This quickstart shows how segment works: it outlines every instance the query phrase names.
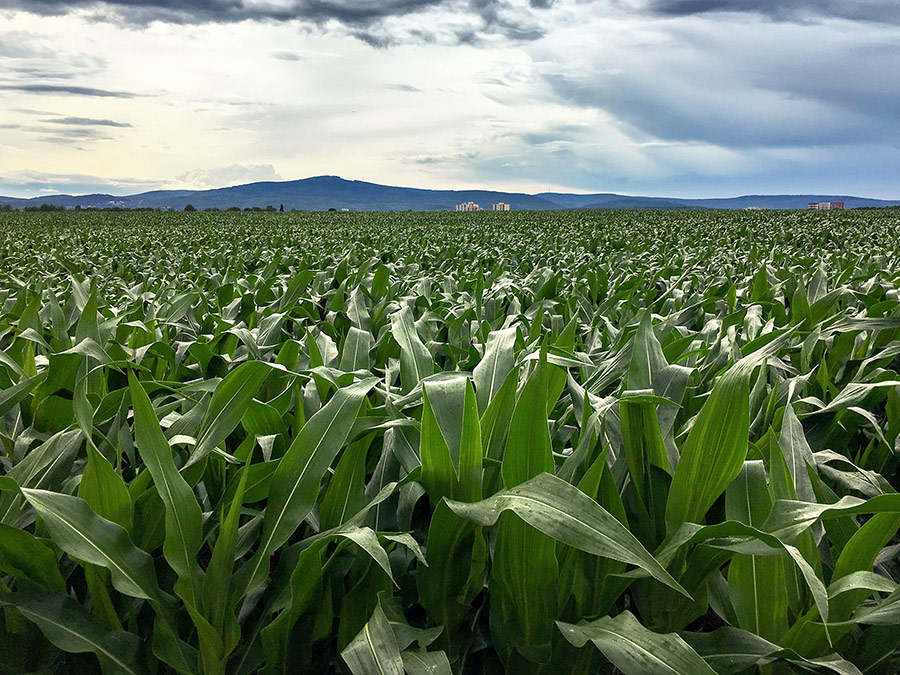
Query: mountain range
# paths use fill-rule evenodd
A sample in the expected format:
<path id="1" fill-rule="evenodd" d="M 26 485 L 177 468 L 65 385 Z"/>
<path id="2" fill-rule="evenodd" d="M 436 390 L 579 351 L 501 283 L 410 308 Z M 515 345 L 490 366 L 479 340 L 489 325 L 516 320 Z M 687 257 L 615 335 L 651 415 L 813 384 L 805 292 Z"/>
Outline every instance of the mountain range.
<path id="1" fill-rule="evenodd" d="M 78 195 L 48 195 L 27 199 L 0 196 L 0 203 L 19 209 L 49 204 L 71 208 L 153 208 L 183 210 L 189 204 L 198 209 L 215 209 L 265 207 L 318 211 L 331 209 L 361 211 L 452 211 L 457 204 L 474 201 L 487 210 L 496 202 L 506 202 L 515 210 L 599 209 L 744 209 L 752 206 L 767 209 L 806 209 L 809 202 L 844 201 L 846 208 L 900 206 L 900 200 L 882 200 L 843 195 L 751 195 L 727 198 L 690 199 L 623 195 L 611 193 L 578 194 L 549 192 L 533 194 L 480 190 L 434 190 L 389 186 L 331 176 L 320 176 L 293 181 L 259 182 L 208 190 L 159 190 L 124 196 L 104 194 Z"/>

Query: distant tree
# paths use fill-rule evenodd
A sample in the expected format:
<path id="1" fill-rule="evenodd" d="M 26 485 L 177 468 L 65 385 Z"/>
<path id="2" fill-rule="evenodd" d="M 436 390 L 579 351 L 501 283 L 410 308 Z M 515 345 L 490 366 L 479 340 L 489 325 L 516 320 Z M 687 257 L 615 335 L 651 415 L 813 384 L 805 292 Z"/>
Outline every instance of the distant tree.
<path id="1" fill-rule="evenodd" d="M 9 212 L 13 211 L 12 205 L 8 204 L 0 204 L 0 212 Z"/>
<path id="2" fill-rule="evenodd" d="M 237 206 L 231 206 L 226 209 L 226 210 L 230 212 L 240 212 L 241 208 Z"/>
<path id="3" fill-rule="evenodd" d="M 66 210 L 65 206 L 52 204 L 48 203 L 43 203 L 38 206 L 25 206 L 23 210 L 30 212 L 49 212 L 64 211 Z"/>
<path id="4" fill-rule="evenodd" d="M 333 212 L 337 211 L 337 209 L 333 207 L 332 207 L 328 209 L 329 212 Z"/>
<path id="5" fill-rule="evenodd" d="M 275 212 L 276 210 L 276 208 L 272 205 L 267 205 L 265 209 L 265 211 L 270 212 Z"/>
<path id="6" fill-rule="evenodd" d="M 191 204 L 187 204 L 184 208 L 185 213 L 186 212 L 192 212 L 197 211 L 196 207 L 195 207 Z"/>
<path id="7" fill-rule="evenodd" d="M 81 205 L 75 205 L 74 210 L 76 211 L 80 211 L 82 209 Z"/>
<path id="8" fill-rule="evenodd" d="M 281 202 L 280 208 L 280 212 L 284 212 L 285 211 L 283 202 L 282 204 Z"/>

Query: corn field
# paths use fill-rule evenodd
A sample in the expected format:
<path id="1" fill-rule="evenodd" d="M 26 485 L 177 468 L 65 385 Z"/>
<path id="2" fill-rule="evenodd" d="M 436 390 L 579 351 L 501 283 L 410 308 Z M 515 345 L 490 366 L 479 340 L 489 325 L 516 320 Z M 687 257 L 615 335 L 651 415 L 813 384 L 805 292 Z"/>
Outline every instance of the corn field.
<path id="1" fill-rule="evenodd" d="M 900 671 L 900 216 L 874 212 L 583 212 L 476 214 L 0 213 L 0 673 L 125 673 L 582 674 L 895 673 Z"/>

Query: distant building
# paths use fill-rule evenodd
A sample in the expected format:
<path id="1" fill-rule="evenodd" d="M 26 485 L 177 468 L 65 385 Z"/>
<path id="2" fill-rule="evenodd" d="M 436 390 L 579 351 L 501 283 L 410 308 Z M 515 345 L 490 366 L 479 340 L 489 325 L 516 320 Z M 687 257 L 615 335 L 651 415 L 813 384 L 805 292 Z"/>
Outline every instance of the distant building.
<path id="1" fill-rule="evenodd" d="M 510 211 L 510 206 L 508 203 L 500 202 L 497 203 L 492 205 L 491 210 L 494 211 Z"/>
<path id="2" fill-rule="evenodd" d="M 758 206 L 749 206 L 743 209 L 746 211 L 757 211 L 762 210 L 762 208 Z"/>
<path id="3" fill-rule="evenodd" d="M 480 211 L 484 210 L 478 204 L 471 201 L 456 205 L 455 209 L 457 212 Z"/>
<path id="4" fill-rule="evenodd" d="M 845 210 L 845 202 L 813 202 L 808 204 L 808 210 Z"/>

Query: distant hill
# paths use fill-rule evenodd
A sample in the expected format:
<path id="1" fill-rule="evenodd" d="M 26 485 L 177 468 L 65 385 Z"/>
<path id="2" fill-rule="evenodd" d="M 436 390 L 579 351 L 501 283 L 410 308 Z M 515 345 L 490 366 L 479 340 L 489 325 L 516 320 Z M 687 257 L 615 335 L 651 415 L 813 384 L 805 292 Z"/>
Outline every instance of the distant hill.
<path id="1" fill-rule="evenodd" d="M 542 193 L 535 196 L 557 203 L 566 208 L 581 209 L 671 209 L 675 210 L 690 209 L 745 209 L 749 207 L 758 207 L 764 209 L 806 209 L 810 202 L 845 202 L 846 208 L 871 207 L 886 207 L 900 204 L 900 200 L 883 200 L 844 195 L 750 195 L 726 198 L 715 198 L 693 199 L 631 196 L 608 193 L 586 194 Z"/>
<path id="2" fill-rule="evenodd" d="M 528 194 L 481 190 L 431 190 L 381 185 L 364 181 L 346 180 L 336 176 L 320 176 L 295 181 L 261 182 L 209 190 L 162 190 L 124 196 L 102 194 L 80 195 L 49 195 L 27 199 L 0 197 L 0 205 L 7 204 L 17 209 L 44 204 L 86 208 L 156 208 L 182 210 L 188 203 L 198 209 L 239 207 L 246 208 L 284 205 L 285 209 L 321 211 L 332 208 L 365 211 L 452 211 L 456 204 L 473 201 L 488 210 L 493 203 L 506 202 L 515 210 L 602 209 L 740 209 L 754 206 L 766 209 L 805 209 L 813 201 L 845 201 L 847 208 L 900 205 L 900 200 L 892 201 L 833 195 L 753 195 L 729 198 L 705 199 L 688 199 L 622 195 L 610 193 L 583 194 L 553 193 Z"/>

